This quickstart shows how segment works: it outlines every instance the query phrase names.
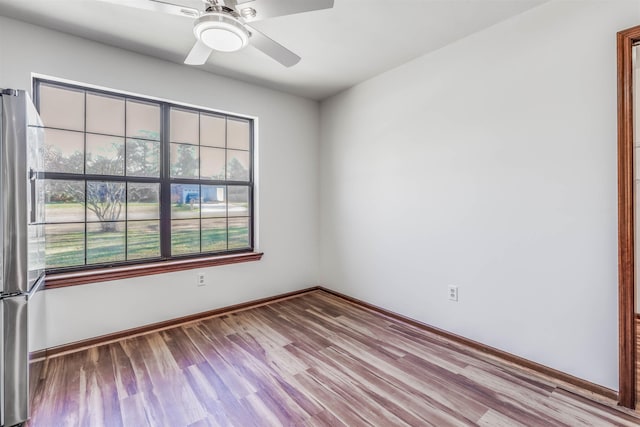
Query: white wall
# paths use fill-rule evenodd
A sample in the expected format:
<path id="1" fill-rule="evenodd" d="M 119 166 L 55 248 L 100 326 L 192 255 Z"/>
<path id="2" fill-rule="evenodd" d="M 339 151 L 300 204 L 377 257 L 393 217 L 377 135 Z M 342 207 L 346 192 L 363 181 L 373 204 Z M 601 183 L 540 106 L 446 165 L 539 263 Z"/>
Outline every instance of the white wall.
<path id="1" fill-rule="evenodd" d="M 46 329 L 37 329 L 30 340 L 31 351 L 168 319 L 316 285 L 318 274 L 318 161 L 319 107 L 315 102 L 226 78 L 214 76 L 191 67 L 169 63 L 0 17 L 0 87 L 30 88 L 31 73 L 39 73 L 96 85 L 257 117 L 259 121 L 258 188 L 258 230 L 259 250 L 266 253 L 261 261 L 206 269 L 207 287 L 196 288 L 196 270 L 45 291 L 36 303 L 40 310 L 31 312 L 31 322 Z"/>
<path id="2" fill-rule="evenodd" d="M 616 120 L 616 32 L 640 23 L 640 1 L 553 1 L 372 79 L 321 103 L 321 284 L 435 326 L 616 390 L 618 386 Z M 459 285 L 459 303 L 447 301 L 447 285 Z"/>

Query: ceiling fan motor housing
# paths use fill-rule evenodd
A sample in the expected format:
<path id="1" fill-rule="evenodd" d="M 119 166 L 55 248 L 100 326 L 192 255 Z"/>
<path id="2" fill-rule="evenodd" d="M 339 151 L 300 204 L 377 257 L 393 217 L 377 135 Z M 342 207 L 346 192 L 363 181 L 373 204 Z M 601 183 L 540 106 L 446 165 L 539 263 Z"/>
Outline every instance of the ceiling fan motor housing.
<path id="1" fill-rule="evenodd" d="M 224 52 L 232 52 L 237 51 L 245 47 L 248 43 L 250 34 L 241 21 L 228 13 L 215 11 L 217 12 L 207 12 L 195 20 L 193 31 L 196 37 L 213 50 Z"/>

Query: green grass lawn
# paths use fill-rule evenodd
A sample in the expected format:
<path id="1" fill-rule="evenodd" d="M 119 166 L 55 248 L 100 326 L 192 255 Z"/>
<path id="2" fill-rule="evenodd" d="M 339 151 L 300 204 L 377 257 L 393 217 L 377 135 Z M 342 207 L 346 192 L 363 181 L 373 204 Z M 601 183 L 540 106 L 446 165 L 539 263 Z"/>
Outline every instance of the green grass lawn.
<path id="1" fill-rule="evenodd" d="M 88 232 L 86 238 L 86 264 L 93 264 L 160 257 L 160 241 L 159 234 L 157 227 L 139 227 L 131 229 L 125 238 L 125 231 L 105 232 Z M 249 247 L 249 235 L 248 226 L 243 226 L 230 226 L 228 230 L 228 237 L 226 228 L 198 230 L 187 230 L 176 228 L 171 237 L 172 255 L 180 255 L 200 252 L 200 244 L 203 252 L 211 252 Z M 70 232 L 66 229 L 61 232 L 48 232 L 46 238 L 46 266 L 50 268 L 81 265 L 85 265 L 85 235 L 83 231 Z"/>
<path id="2" fill-rule="evenodd" d="M 97 264 L 160 257 L 160 244 L 158 210 L 158 203 L 128 203 L 129 218 L 141 219 L 141 221 L 129 221 L 125 232 L 125 222 L 118 222 L 118 231 L 102 231 L 98 223 L 88 223 L 85 240 L 85 225 L 79 222 L 84 219 L 84 205 L 77 203 L 47 203 L 46 208 L 46 264 L 48 268 Z M 200 232 L 198 219 L 180 220 L 174 221 L 172 227 L 171 246 L 173 255 L 182 255 L 203 252 L 215 252 L 250 247 L 248 219 L 241 217 L 228 219 L 229 223 L 227 234 L 227 219 L 223 217 L 202 220 L 204 229 Z M 176 212 L 195 213 L 196 219 L 200 215 L 196 206 L 194 212 L 189 205 L 172 205 L 172 211 Z M 92 212 L 86 211 L 90 222 L 98 219 Z M 74 224 L 62 224 L 62 222 L 74 222 Z M 120 220 L 125 218 L 124 210 Z"/>

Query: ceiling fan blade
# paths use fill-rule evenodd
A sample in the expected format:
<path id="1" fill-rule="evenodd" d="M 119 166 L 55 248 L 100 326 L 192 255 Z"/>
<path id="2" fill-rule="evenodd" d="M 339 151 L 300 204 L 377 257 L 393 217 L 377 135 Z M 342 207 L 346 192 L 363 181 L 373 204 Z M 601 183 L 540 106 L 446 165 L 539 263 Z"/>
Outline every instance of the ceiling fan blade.
<path id="1" fill-rule="evenodd" d="M 236 11 L 244 18 L 245 22 L 250 22 L 257 21 L 269 18 L 300 13 L 331 8 L 334 6 L 334 0 L 251 0 L 249 1 L 241 1 L 235 4 Z"/>
<path id="2" fill-rule="evenodd" d="M 185 17 L 195 18 L 201 15 L 200 11 L 196 8 L 184 5 L 175 4 L 157 0 L 101 0 L 99 1 L 110 3 L 137 8 L 140 9 L 148 10 Z"/>
<path id="3" fill-rule="evenodd" d="M 197 40 L 193 47 L 185 59 L 184 63 L 188 65 L 201 65 L 205 63 L 209 57 L 213 50 L 207 46 L 201 41 Z"/>
<path id="4" fill-rule="evenodd" d="M 283 46 L 268 37 L 259 31 L 252 27 L 247 26 L 251 34 L 251 45 L 261 51 L 286 67 L 290 67 L 298 63 L 301 59 L 300 57 Z"/>

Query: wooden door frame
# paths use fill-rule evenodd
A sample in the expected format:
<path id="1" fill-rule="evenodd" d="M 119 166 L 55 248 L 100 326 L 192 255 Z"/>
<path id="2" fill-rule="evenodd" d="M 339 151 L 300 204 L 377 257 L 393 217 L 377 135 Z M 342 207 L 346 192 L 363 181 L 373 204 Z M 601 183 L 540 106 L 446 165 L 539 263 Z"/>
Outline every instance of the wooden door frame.
<path id="1" fill-rule="evenodd" d="M 633 45 L 640 42 L 640 25 L 617 33 L 618 102 L 618 267 L 619 279 L 618 283 L 619 303 L 619 404 L 629 408 L 635 408 L 636 380 L 635 282 L 635 264 L 634 237 L 635 233 L 634 216 L 634 177 L 633 80 Z"/>

